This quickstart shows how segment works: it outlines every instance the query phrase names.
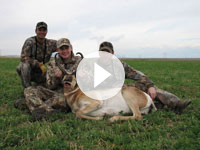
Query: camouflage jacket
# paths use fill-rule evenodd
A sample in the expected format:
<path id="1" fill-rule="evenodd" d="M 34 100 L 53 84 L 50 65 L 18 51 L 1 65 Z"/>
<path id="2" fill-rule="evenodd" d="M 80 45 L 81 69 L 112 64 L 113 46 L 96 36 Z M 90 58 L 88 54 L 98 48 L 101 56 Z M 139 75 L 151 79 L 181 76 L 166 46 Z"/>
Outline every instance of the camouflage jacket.
<path id="1" fill-rule="evenodd" d="M 51 60 L 49 64 L 48 64 L 46 77 L 47 81 L 46 79 L 46 84 L 49 89 L 54 89 L 59 91 L 60 87 L 61 89 L 63 88 L 62 81 L 63 76 L 59 78 L 57 76 L 56 78 L 56 73 L 57 73 L 59 69 L 57 65 L 56 64 L 55 60 L 52 61 Z M 81 61 L 81 57 L 72 55 L 72 59 L 71 57 L 69 61 L 68 59 L 67 61 L 58 56 L 57 57 L 57 61 L 60 65 L 62 67 L 68 70 L 76 70 L 80 61 Z"/>
<path id="2" fill-rule="evenodd" d="M 125 74 L 125 78 L 128 79 L 134 80 L 136 82 L 133 85 L 139 89 L 145 92 L 147 92 L 149 88 L 154 86 L 153 82 L 143 73 L 131 67 L 131 66 L 124 62 L 121 62 L 124 68 Z M 115 76 L 115 78 L 117 78 L 121 79 L 122 74 L 120 72 L 119 67 L 114 68 L 113 71 L 111 68 L 113 67 L 110 65 L 102 67 L 105 69 Z M 118 83 L 115 83 L 116 84 L 112 86 L 115 87 L 116 87 Z M 114 76 L 110 76 L 111 79 Z M 110 79 L 108 78 L 108 80 L 112 80 Z"/>
<path id="3" fill-rule="evenodd" d="M 125 78 L 127 79 L 131 79 L 136 81 L 134 85 L 136 87 L 141 90 L 145 92 L 147 92 L 148 88 L 153 87 L 154 87 L 154 84 L 146 75 L 139 71 L 133 68 L 126 63 L 124 62 L 122 62 L 122 64 L 124 68 L 125 74 Z"/>
<path id="4" fill-rule="evenodd" d="M 56 40 L 45 39 L 45 40 L 44 44 L 40 44 L 36 39 L 36 36 L 34 36 L 29 38 L 25 41 L 25 42 L 22 48 L 21 57 L 21 61 L 23 62 L 27 62 L 35 65 L 39 63 L 37 62 L 43 62 L 44 64 L 49 61 L 52 53 L 56 51 Z"/>

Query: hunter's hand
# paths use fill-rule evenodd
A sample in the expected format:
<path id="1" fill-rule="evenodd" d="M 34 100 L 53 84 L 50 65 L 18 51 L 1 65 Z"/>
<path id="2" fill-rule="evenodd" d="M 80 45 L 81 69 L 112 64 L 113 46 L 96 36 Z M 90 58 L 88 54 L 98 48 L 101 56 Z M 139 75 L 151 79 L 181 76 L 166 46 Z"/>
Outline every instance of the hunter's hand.
<path id="1" fill-rule="evenodd" d="M 43 77 L 46 73 L 46 68 L 44 64 L 42 63 L 44 62 L 40 62 L 39 65 L 40 69 L 41 69 Z"/>
<path id="2" fill-rule="evenodd" d="M 56 73 L 56 77 L 59 78 L 62 76 L 62 71 L 59 69 Z"/>
<path id="3" fill-rule="evenodd" d="M 156 90 L 154 87 L 150 87 L 148 90 L 148 93 L 153 100 L 154 100 L 157 95 Z"/>

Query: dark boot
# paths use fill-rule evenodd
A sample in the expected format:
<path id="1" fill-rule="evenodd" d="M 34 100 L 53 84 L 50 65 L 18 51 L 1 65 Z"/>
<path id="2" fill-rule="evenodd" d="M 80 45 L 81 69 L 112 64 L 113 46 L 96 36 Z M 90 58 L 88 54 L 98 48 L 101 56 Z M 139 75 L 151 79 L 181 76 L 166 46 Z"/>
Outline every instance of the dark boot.
<path id="1" fill-rule="evenodd" d="M 25 99 L 23 98 L 19 99 L 18 99 L 14 101 L 14 107 L 17 108 L 26 109 L 27 108 Z"/>
<path id="2" fill-rule="evenodd" d="M 190 100 L 186 100 L 184 101 L 178 101 L 175 108 L 176 111 L 181 112 L 192 102 Z"/>
<path id="3" fill-rule="evenodd" d="M 157 95 L 156 99 L 159 100 L 162 104 L 166 105 L 170 108 L 171 108 L 176 111 L 181 112 L 192 102 L 189 100 L 181 101 L 178 97 L 173 94 L 166 91 L 165 91 L 158 89 L 157 91 Z"/>

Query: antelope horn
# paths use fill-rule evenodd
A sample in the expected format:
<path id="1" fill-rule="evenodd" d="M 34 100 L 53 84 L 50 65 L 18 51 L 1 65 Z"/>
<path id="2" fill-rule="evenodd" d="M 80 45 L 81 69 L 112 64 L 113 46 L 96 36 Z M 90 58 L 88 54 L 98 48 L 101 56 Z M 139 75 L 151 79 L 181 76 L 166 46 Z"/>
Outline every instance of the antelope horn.
<path id="1" fill-rule="evenodd" d="M 81 57 L 82 60 L 84 57 L 82 53 L 81 52 L 77 52 L 76 55 L 78 55 L 78 53 Z"/>

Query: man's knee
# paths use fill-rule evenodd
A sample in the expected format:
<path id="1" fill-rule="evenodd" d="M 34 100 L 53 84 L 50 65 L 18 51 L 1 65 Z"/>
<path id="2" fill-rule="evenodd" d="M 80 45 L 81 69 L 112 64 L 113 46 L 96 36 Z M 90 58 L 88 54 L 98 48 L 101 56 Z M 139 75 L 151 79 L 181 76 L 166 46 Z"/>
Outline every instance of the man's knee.
<path id="1" fill-rule="evenodd" d="M 26 63 L 22 63 L 21 67 L 21 71 L 23 71 L 30 72 L 31 70 L 30 64 Z"/>
<path id="2" fill-rule="evenodd" d="M 22 81 L 22 84 L 24 88 L 26 88 L 30 86 L 31 86 L 31 69 L 30 64 L 21 62 L 17 67 L 16 70 L 18 73 Z"/>
<path id="3" fill-rule="evenodd" d="M 19 76 L 21 73 L 21 64 L 20 64 L 16 67 L 16 71 L 18 74 Z"/>
<path id="4" fill-rule="evenodd" d="M 22 75 L 27 74 L 28 74 L 32 71 L 31 70 L 30 64 L 26 63 L 22 63 L 22 61 L 16 68 L 16 70 L 20 76 L 21 75 L 24 74 Z"/>

